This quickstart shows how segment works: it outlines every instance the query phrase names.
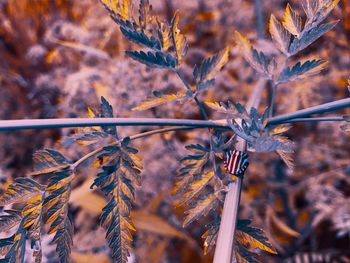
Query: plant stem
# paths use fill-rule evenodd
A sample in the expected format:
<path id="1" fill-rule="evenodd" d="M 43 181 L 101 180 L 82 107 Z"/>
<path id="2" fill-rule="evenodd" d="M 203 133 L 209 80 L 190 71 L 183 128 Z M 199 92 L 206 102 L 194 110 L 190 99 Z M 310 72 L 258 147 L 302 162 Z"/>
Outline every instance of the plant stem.
<path id="1" fill-rule="evenodd" d="M 147 118 L 59 118 L 55 119 L 35 119 L 13 120 L 0 120 L 0 131 L 5 131 L 29 129 L 41 129 L 54 128 L 77 127 L 100 126 L 180 126 L 185 127 L 208 128 L 219 128 L 226 127 L 226 124 L 214 121 L 206 120 L 178 119 L 173 119 Z"/>
<path id="2" fill-rule="evenodd" d="M 341 116 L 332 116 L 328 117 L 322 117 L 298 118 L 287 120 L 284 122 L 280 122 L 277 124 L 290 123 L 297 123 L 314 122 L 338 122 L 345 121 L 343 117 Z"/>
<path id="3" fill-rule="evenodd" d="M 55 119 L 36 119 L 14 120 L 0 120 L 0 132 L 6 131 L 32 129 L 65 128 L 70 127 L 109 126 L 113 125 L 118 126 L 174 126 L 198 128 L 228 128 L 225 120 L 203 120 L 181 119 L 170 119 L 148 118 L 59 118 Z M 276 125 L 286 123 L 325 121 L 346 121 L 341 117 L 329 117 L 303 118 L 310 115 L 333 111 L 350 107 L 350 98 L 340 100 L 308 108 L 291 113 L 284 114 L 273 117 L 268 120 L 268 125 Z"/>
<path id="4" fill-rule="evenodd" d="M 196 127 L 169 127 L 171 128 L 166 128 L 153 130 L 137 134 L 130 136 L 130 140 L 134 140 L 150 136 L 152 135 L 165 133 L 173 131 L 185 130 L 189 129 L 193 129 Z M 87 160 L 97 154 L 103 151 L 104 146 L 93 151 L 85 155 L 72 164 L 71 168 L 74 170 L 80 165 Z M 119 144 L 121 140 L 116 142 L 115 142 L 108 145 L 106 146 L 111 146 Z"/>
<path id="5" fill-rule="evenodd" d="M 276 91 L 276 85 L 272 82 L 274 81 L 269 81 L 269 87 L 270 95 L 269 108 L 268 117 L 271 118 L 273 116 L 275 103 Z"/>
<path id="6" fill-rule="evenodd" d="M 220 227 L 216 244 L 214 259 L 213 263 L 230 263 L 232 258 L 233 246 L 238 215 L 238 210 L 240 201 L 240 197 L 242 185 L 242 178 L 238 177 L 237 176 L 237 180 L 229 184 L 227 193 L 225 198 Z M 251 107 L 257 108 L 260 103 L 261 94 L 266 84 L 266 80 L 260 79 L 256 85 L 254 91 L 249 100 L 246 107 L 249 113 Z M 237 139 L 236 149 L 242 151 L 246 151 L 246 141 L 241 138 Z"/>
<path id="7" fill-rule="evenodd" d="M 347 99 L 343 99 L 323 104 L 316 106 L 311 107 L 301 110 L 299 110 L 293 113 L 290 113 L 279 115 L 275 117 L 270 118 L 268 122 L 269 125 L 275 125 L 283 123 L 286 123 L 293 119 L 299 118 L 303 118 L 314 114 L 319 114 L 327 112 L 333 111 L 350 107 L 350 98 L 345 98 Z"/>

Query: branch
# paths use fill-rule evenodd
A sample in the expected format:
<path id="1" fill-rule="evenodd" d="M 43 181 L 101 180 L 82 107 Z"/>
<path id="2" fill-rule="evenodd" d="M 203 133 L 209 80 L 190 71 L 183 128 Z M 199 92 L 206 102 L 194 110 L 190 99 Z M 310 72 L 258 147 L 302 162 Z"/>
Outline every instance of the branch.
<path id="1" fill-rule="evenodd" d="M 290 120 L 298 118 L 302 118 L 315 114 L 319 114 L 337 110 L 346 108 L 350 107 L 350 98 L 345 98 L 347 99 L 343 99 L 332 102 L 327 103 L 297 111 L 293 113 L 290 113 L 279 115 L 275 117 L 270 118 L 268 122 L 269 125 L 276 125 L 278 124 L 290 122 Z"/>
<path id="2" fill-rule="evenodd" d="M 185 127 L 208 128 L 220 128 L 228 126 L 219 122 L 204 120 L 178 119 L 173 119 L 145 118 L 58 118 L 56 119 L 35 119 L 13 120 L 0 120 L 0 131 L 22 130 L 25 129 L 41 129 L 54 128 L 77 127 L 100 126 L 180 126 Z"/>
<path id="3" fill-rule="evenodd" d="M 217 128 L 228 129 L 228 127 L 225 120 L 203 120 L 181 119 L 176 119 L 142 118 L 59 118 L 55 119 L 35 119 L 13 120 L 0 120 L 0 132 L 6 131 L 32 129 L 64 128 L 71 127 L 112 126 L 174 126 L 200 128 Z M 350 98 L 349 98 L 331 102 L 297 111 L 293 113 L 284 114 L 269 118 L 268 125 L 276 125 L 286 123 L 324 121 L 346 121 L 340 117 L 329 117 L 307 118 L 303 118 L 310 115 L 323 113 L 333 111 L 350 107 Z"/>
<path id="4" fill-rule="evenodd" d="M 230 263 L 232 258 L 233 246 L 238 215 L 238 210 L 240 201 L 240 197 L 242 185 L 242 178 L 237 177 L 237 180 L 232 183 L 228 185 L 228 191 L 225 198 L 220 227 L 216 245 L 214 259 L 213 263 Z M 260 79 L 255 87 L 254 91 L 249 100 L 246 107 L 249 113 L 251 107 L 257 108 L 260 103 L 261 94 L 266 84 L 266 80 Z M 242 151 L 246 151 L 246 141 L 239 137 L 237 140 L 236 149 Z"/>
<path id="5" fill-rule="evenodd" d="M 166 128 L 153 130 L 137 134 L 130 136 L 130 140 L 134 140 L 150 136 L 152 135 L 165 133 L 173 131 L 183 130 L 192 129 L 196 127 L 172 127 L 170 128 Z M 103 151 L 104 146 L 93 151 L 85 155 L 72 164 L 72 169 L 74 170 L 84 162 L 95 155 Z M 108 146 L 118 145 L 119 144 L 121 140 L 118 141 L 110 144 Z"/>

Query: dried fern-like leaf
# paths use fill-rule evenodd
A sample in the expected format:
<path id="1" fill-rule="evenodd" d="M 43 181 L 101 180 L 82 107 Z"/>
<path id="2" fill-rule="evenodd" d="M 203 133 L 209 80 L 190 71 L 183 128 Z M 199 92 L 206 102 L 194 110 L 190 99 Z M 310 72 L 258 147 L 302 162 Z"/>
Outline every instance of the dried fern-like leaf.
<path id="1" fill-rule="evenodd" d="M 8 238 L 0 239 L 0 249 L 1 253 L 6 254 L 4 258 L 0 260 L 0 262 L 12 263 L 21 262 L 25 262 L 24 259 L 26 247 L 26 230 L 22 228 L 23 224 L 23 220 L 14 235 Z"/>
<path id="2" fill-rule="evenodd" d="M 270 78 L 271 76 L 270 69 L 270 65 L 271 61 L 265 56 L 263 52 L 260 52 L 255 49 L 251 44 L 249 40 L 242 35 L 237 31 L 236 32 L 236 42 L 242 52 L 243 55 L 247 62 L 258 72 Z"/>
<path id="3" fill-rule="evenodd" d="M 284 29 L 280 22 L 276 19 L 274 15 L 271 15 L 269 23 L 269 29 L 271 36 L 279 50 L 285 54 L 288 55 L 290 40 L 291 35 L 290 34 L 286 29 Z"/>
<path id="4" fill-rule="evenodd" d="M 158 39 L 157 39 L 153 36 L 148 36 L 145 32 L 144 30 L 139 30 L 132 28 L 132 29 L 125 27 L 121 27 L 120 29 L 124 36 L 131 41 L 139 45 L 147 47 L 153 49 L 160 50 L 161 48 L 161 44 Z"/>
<path id="5" fill-rule="evenodd" d="M 101 102 L 99 110 L 99 117 L 102 118 L 113 118 L 113 109 L 112 107 L 106 99 L 102 96 L 101 98 Z M 117 132 L 117 130 L 115 126 L 103 126 L 102 129 L 106 133 L 116 137 L 118 137 Z"/>
<path id="6" fill-rule="evenodd" d="M 215 209 L 216 209 L 219 200 L 218 199 L 214 194 L 212 194 L 199 201 L 194 205 L 195 206 L 187 211 L 186 212 L 186 216 L 183 223 L 183 227 L 187 226 L 194 221 L 201 217 L 205 216 L 211 211 Z"/>
<path id="7" fill-rule="evenodd" d="M 126 54 L 133 59 L 141 63 L 151 67 L 165 68 L 169 68 L 172 69 L 176 67 L 176 61 L 170 54 L 164 53 L 159 51 L 153 52 L 150 51 L 146 53 L 143 51 L 126 51 Z"/>
<path id="8" fill-rule="evenodd" d="M 173 46 L 175 50 L 176 58 L 176 65 L 179 66 L 183 62 L 184 58 L 187 54 L 188 46 L 186 39 L 184 35 L 180 33 L 180 29 L 178 27 L 179 18 L 179 14 L 177 13 L 176 12 L 171 22 L 171 37 Z"/>
<path id="9" fill-rule="evenodd" d="M 14 183 L 9 186 L 7 190 L 4 194 L 0 199 L 0 206 L 2 206 L 14 203 L 25 202 L 37 194 L 37 192 L 41 190 L 41 185 L 32 180 L 28 178 L 18 178 L 14 180 Z"/>
<path id="10" fill-rule="evenodd" d="M 112 196 L 109 202 L 103 209 L 101 216 L 101 225 L 107 228 L 106 238 L 112 251 L 112 257 L 116 262 L 125 263 L 129 255 L 130 244 L 132 240 L 132 236 L 130 231 L 135 231 L 130 219 L 130 214 L 131 206 L 134 202 L 135 198 L 135 187 L 140 185 L 140 175 L 142 168 L 142 164 L 139 158 L 136 154 L 137 150 L 129 146 L 130 139 L 124 139 L 120 145 L 105 147 L 103 152 L 98 158 L 102 156 L 107 158 L 106 164 L 102 166 L 102 170 L 98 175 L 91 187 L 97 186 L 107 194 Z"/>
<path id="11" fill-rule="evenodd" d="M 186 94 L 184 92 L 180 92 L 176 94 L 162 94 L 149 99 L 141 103 L 137 106 L 132 109 L 132 110 L 137 111 L 141 111 L 156 107 L 163 104 L 168 102 L 173 101 L 184 99 Z"/>
<path id="12" fill-rule="evenodd" d="M 17 210 L 5 210 L 3 211 L 7 214 L 1 215 L 0 216 L 0 232 L 2 232 L 10 229 L 19 224 L 20 220 L 22 219 L 22 215 L 21 211 Z"/>
<path id="13" fill-rule="evenodd" d="M 131 1 L 133 0 L 120 0 L 119 5 L 120 9 L 120 13 L 121 17 L 125 20 L 128 20 L 130 17 L 130 13 L 133 8 L 132 9 L 132 5 Z"/>
<path id="14" fill-rule="evenodd" d="M 187 204 L 192 202 L 194 198 L 197 198 L 198 196 L 202 191 L 211 181 L 214 177 L 214 172 L 212 171 L 206 171 L 208 172 L 203 172 L 198 180 L 193 181 L 188 188 L 187 192 L 183 195 L 182 202 L 183 204 Z"/>
<path id="15" fill-rule="evenodd" d="M 165 51 L 167 51 L 171 45 L 171 36 L 170 27 L 166 21 L 164 23 L 162 22 L 157 21 L 158 29 L 158 38 L 161 44 L 162 49 Z"/>
<path id="16" fill-rule="evenodd" d="M 316 14 L 319 8 L 319 1 L 317 0 L 302 0 L 302 6 L 304 10 L 304 11 L 309 19 L 312 19 Z"/>
<path id="17" fill-rule="evenodd" d="M 79 145 L 86 146 L 91 145 L 98 142 L 102 139 L 107 137 L 107 136 L 104 132 L 96 131 L 88 131 L 86 132 L 80 132 L 69 136 L 63 139 L 63 141 L 62 142 L 65 147 L 71 146 L 70 145 L 75 142 L 79 144 Z"/>
<path id="18" fill-rule="evenodd" d="M 330 13 L 338 4 L 340 0 L 319 0 L 315 1 L 307 0 L 309 1 L 304 1 L 303 6 L 306 13 L 308 17 L 308 20 L 306 26 L 310 28 L 316 27 L 317 26 L 327 18 Z"/>
<path id="19" fill-rule="evenodd" d="M 47 211 L 44 215 L 44 219 L 45 223 L 51 223 L 48 234 L 52 234 L 55 233 L 55 235 L 52 242 L 56 244 L 56 250 L 60 258 L 61 262 L 69 262 L 69 255 L 71 251 L 73 231 L 73 225 L 68 215 L 68 204 L 71 191 L 71 183 L 73 176 L 72 170 L 67 169 L 59 172 L 54 173 L 49 180 L 49 183 L 47 187 L 47 195 L 45 198 L 43 205 L 47 207 Z"/>
<path id="20" fill-rule="evenodd" d="M 222 102 L 213 102 L 207 101 L 206 100 L 205 105 L 214 110 L 220 113 L 222 113 L 226 114 L 228 118 L 240 118 L 244 119 L 249 118 L 249 116 L 244 106 L 243 106 L 239 103 L 237 103 L 229 101 L 226 104 Z"/>
<path id="21" fill-rule="evenodd" d="M 258 248 L 273 254 L 277 254 L 276 250 L 274 249 L 265 236 L 263 230 L 250 226 L 252 221 L 250 220 L 239 220 L 237 224 L 237 230 L 236 235 L 235 237 L 238 242 L 245 246 L 248 246 L 252 248 Z"/>
<path id="22" fill-rule="evenodd" d="M 313 59 L 314 60 L 309 60 L 303 63 L 299 62 L 295 64 L 292 68 L 287 67 L 283 69 L 278 78 L 278 82 L 281 83 L 292 81 L 297 79 L 301 79 L 310 76 L 314 75 L 318 73 L 323 69 L 324 69 L 328 62 L 323 60 Z"/>
<path id="23" fill-rule="evenodd" d="M 35 164 L 35 171 L 30 174 L 30 175 L 34 175 L 49 174 L 58 171 L 66 169 L 71 166 L 71 162 L 67 159 L 60 153 L 54 150 L 50 149 L 45 149 L 37 151 L 33 154 L 33 160 Z"/>
<path id="24" fill-rule="evenodd" d="M 239 243 L 237 243 L 235 247 L 235 255 L 237 263 L 259 263 L 258 259 L 257 261 L 258 254 L 255 253 L 249 250 Z"/>
<path id="25" fill-rule="evenodd" d="M 302 19 L 292 8 L 288 3 L 284 14 L 282 23 L 285 29 L 287 29 L 290 33 L 298 38 L 299 38 L 300 34 L 302 30 Z"/>
<path id="26" fill-rule="evenodd" d="M 206 255 L 212 251 L 215 246 L 219 230 L 220 224 L 220 220 L 217 220 L 212 223 L 207 225 L 206 224 L 206 229 L 207 229 L 203 235 L 201 237 L 206 240 L 204 240 L 204 255 Z"/>
<path id="27" fill-rule="evenodd" d="M 132 9 L 133 9 L 131 5 L 131 0 L 121 0 L 121 2 L 118 1 L 120 0 L 100 0 L 100 1 L 108 12 L 110 16 L 116 24 L 120 25 L 122 27 L 128 27 L 132 29 L 134 28 L 134 29 L 138 28 L 138 25 L 134 22 L 133 21 L 131 16 L 130 15 Z"/>
<path id="28" fill-rule="evenodd" d="M 187 189 L 189 185 L 193 182 L 195 175 L 199 175 L 203 172 L 204 166 L 208 163 L 209 159 L 209 155 L 210 151 L 206 148 L 198 144 L 196 145 L 189 145 L 185 147 L 194 153 L 194 155 L 189 155 L 182 159 L 181 162 L 183 166 L 179 171 L 179 175 L 172 192 L 175 193 L 180 193 Z"/>
<path id="29" fill-rule="evenodd" d="M 0 239 L 0 256 L 4 256 L 8 253 L 11 248 L 11 247 L 14 243 L 14 234 L 13 236 L 6 238 Z"/>
<path id="30" fill-rule="evenodd" d="M 333 28 L 339 22 L 337 21 L 333 21 L 333 22 L 322 24 L 316 27 L 311 28 L 310 30 L 306 32 L 299 38 L 295 38 L 290 45 L 289 50 L 289 54 L 294 55 L 307 47 L 315 41 L 324 34 Z"/>
<path id="31" fill-rule="evenodd" d="M 152 11 L 152 6 L 150 5 L 149 0 L 140 0 L 139 11 L 139 23 L 142 29 L 147 29 L 148 23 L 149 25 L 151 19 L 150 15 L 151 9 Z"/>
<path id="32" fill-rule="evenodd" d="M 38 192 L 36 196 L 29 200 L 25 206 L 22 211 L 23 216 L 26 216 L 23 220 L 23 228 L 27 229 L 28 234 L 31 239 L 35 241 L 36 241 L 40 240 L 40 236 L 42 223 L 42 217 L 43 199 L 42 192 Z"/>
<path id="33" fill-rule="evenodd" d="M 195 68 L 193 73 L 197 86 L 198 90 L 202 89 L 202 86 L 207 86 L 206 82 L 207 83 L 210 82 L 214 79 L 216 75 L 228 61 L 229 53 L 229 49 L 227 46 L 225 49 L 219 52 L 213 56 L 205 59 L 202 62 L 198 70 L 195 66 Z"/>

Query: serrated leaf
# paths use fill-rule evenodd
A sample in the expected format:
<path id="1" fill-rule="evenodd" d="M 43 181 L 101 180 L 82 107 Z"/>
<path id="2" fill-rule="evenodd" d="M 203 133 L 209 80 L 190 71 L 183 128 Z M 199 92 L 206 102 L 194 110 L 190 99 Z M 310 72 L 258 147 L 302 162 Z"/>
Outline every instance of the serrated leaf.
<path id="1" fill-rule="evenodd" d="M 100 0 L 100 1 L 108 12 L 113 21 L 122 27 L 138 28 L 137 27 L 139 26 L 137 24 L 129 20 L 130 0 L 120 0 L 123 2 L 119 2 L 119 0 Z"/>
<path id="2" fill-rule="evenodd" d="M 254 253 L 255 252 L 250 251 L 242 245 L 238 243 L 235 247 L 235 255 L 237 263 L 259 263 L 259 261 L 257 259 L 258 254 Z"/>
<path id="3" fill-rule="evenodd" d="M 276 251 L 268 241 L 268 240 L 265 236 L 263 230 L 250 226 L 251 224 L 251 220 L 239 220 L 237 224 L 237 231 L 235 237 L 238 242 L 245 246 L 249 245 L 249 247 L 254 248 L 258 248 L 273 254 L 277 254 L 277 252 Z"/>
<path id="4" fill-rule="evenodd" d="M 307 47 L 319 38 L 324 34 L 333 28 L 339 22 L 337 21 L 333 21 L 333 22 L 322 24 L 316 27 L 311 28 L 311 29 L 303 34 L 299 39 L 295 38 L 290 45 L 289 50 L 290 55 L 294 55 Z"/>
<path id="5" fill-rule="evenodd" d="M 247 111 L 246 113 L 246 109 L 239 103 L 228 101 L 227 104 L 220 102 L 221 103 L 216 102 L 204 101 L 205 105 L 214 110 L 220 113 L 224 113 L 225 114 L 230 118 L 245 118 L 249 117 Z"/>
<path id="6" fill-rule="evenodd" d="M 319 1 L 317 0 L 302 0 L 302 4 L 304 11 L 309 19 L 310 19 L 315 16 L 317 11 L 318 11 L 319 7 Z"/>
<path id="7" fill-rule="evenodd" d="M 132 29 L 125 27 L 120 27 L 120 29 L 124 36 L 131 41 L 139 45 L 154 49 L 160 50 L 161 48 L 161 43 L 153 36 L 148 36 L 145 32 L 144 30 L 139 30 L 131 28 Z"/>
<path id="8" fill-rule="evenodd" d="M 121 17 L 125 20 L 128 20 L 130 15 L 130 13 L 132 9 L 132 7 L 131 0 L 118 0 L 120 1 L 119 3 L 120 13 Z"/>
<path id="9" fill-rule="evenodd" d="M 179 173 L 180 173 L 174 187 L 172 191 L 174 193 L 172 194 L 179 193 L 180 193 L 186 189 L 187 189 L 190 184 L 193 180 L 195 175 L 197 175 L 201 174 L 203 170 L 205 165 L 208 163 L 209 159 L 209 152 L 203 151 L 202 152 L 198 149 L 194 149 L 194 152 L 196 152 L 196 155 L 189 155 L 184 158 L 181 160 L 183 167 L 179 169 Z"/>
<path id="10" fill-rule="evenodd" d="M 150 51 L 146 53 L 143 51 L 126 51 L 126 54 L 133 59 L 141 63 L 151 67 L 165 68 L 169 68 L 172 69 L 176 67 L 176 61 L 170 54 L 164 53 L 159 51 L 153 52 Z"/>
<path id="11" fill-rule="evenodd" d="M 7 214 L 1 215 L 0 216 L 0 232 L 6 231 L 12 228 L 18 224 L 22 218 L 22 216 L 21 211 L 17 210 L 5 210 L 3 211 Z"/>
<path id="12" fill-rule="evenodd" d="M 141 111 L 156 107 L 163 104 L 168 102 L 182 99 L 185 97 L 185 93 L 183 92 L 179 92 L 181 93 L 173 94 L 166 94 L 159 96 L 151 98 L 141 103 L 137 106 L 131 109 L 134 111 Z"/>
<path id="13" fill-rule="evenodd" d="M 271 15 L 269 23 L 269 29 L 271 36 L 279 50 L 285 54 L 288 55 L 291 34 L 288 31 L 284 29 L 280 22 L 276 19 L 274 15 Z"/>
<path id="14" fill-rule="evenodd" d="M 203 172 L 198 180 L 193 181 L 190 185 L 188 191 L 183 195 L 182 202 L 183 204 L 187 204 L 192 202 L 194 198 L 197 198 L 198 196 L 202 191 L 211 181 L 214 177 L 214 173 L 213 171 Z"/>
<path id="15" fill-rule="evenodd" d="M 215 220 L 214 222 L 207 225 L 206 224 L 206 229 L 207 229 L 203 235 L 201 237 L 206 240 L 204 240 L 204 255 L 206 255 L 212 251 L 216 243 L 217 238 L 219 230 L 220 224 L 220 220 Z"/>
<path id="16" fill-rule="evenodd" d="M 29 200 L 22 210 L 22 215 L 24 216 L 23 221 L 23 228 L 27 230 L 28 236 L 33 240 L 31 241 L 40 242 L 41 231 L 42 225 L 43 203 L 43 192 L 39 192 L 36 196 Z"/>
<path id="17" fill-rule="evenodd" d="M 45 223 L 51 223 L 50 228 L 49 226 L 48 234 L 52 234 L 55 233 L 55 235 L 52 242 L 56 244 L 56 250 L 60 258 L 61 262 L 69 262 L 69 255 L 71 251 L 73 231 L 73 224 L 70 219 L 68 215 L 68 206 L 71 190 L 71 182 L 74 175 L 71 170 L 67 169 L 65 170 L 53 173 L 50 178 L 46 190 L 47 192 L 43 204 L 47 209 L 46 213 L 43 216 Z"/>
<path id="18" fill-rule="evenodd" d="M 314 75 L 318 73 L 323 69 L 324 69 L 328 62 L 323 60 L 313 59 L 314 60 L 309 60 L 303 63 L 299 62 L 298 62 L 291 68 L 287 67 L 283 69 L 278 78 L 278 82 L 281 83 L 292 81 L 297 79 L 301 79 L 310 76 Z"/>
<path id="19" fill-rule="evenodd" d="M 147 27 L 151 19 L 150 15 L 151 9 L 152 11 L 152 6 L 150 5 L 149 0 L 140 0 L 139 11 L 139 23 L 142 29 L 147 29 Z"/>
<path id="20" fill-rule="evenodd" d="M 113 118 L 113 109 L 109 102 L 102 96 L 101 99 L 101 103 L 99 109 L 99 117 L 102 118 Z M 102 129 L 106 133 L 116 137 L 118 137 L 117 132 L 117 130 L 115 126 L 103 126 Z"/>
<path id="21" fill-rule="evenodd" d="M 106 138 L 107 136 L 105 133 L 97 131 L 88 131 L 86 132 L 81 132 L 65 137 L 62 142 L 63 146 L 66 147 L 70 146 L 71 144 L 75 142 L 83 146 L 88 146 L 98 142 L 102 139 Z"/>
<path id="22" fill-rule="evenodd" d="M 136 155 L 137 150 L 129 146 L 130 142 L 130 138 L 125 138 L 119 146 L 105 147 L 102 154 L 104 156 L 108 156 L 109 159 L 106 165 L 102 166 L 102 171 L 98 174 L 92 186 L 97 186 L 107 194 L 111 196 L 111 198 L 107 205 L 103 208 L 101 216 L 101 223 L 106 229 L 106 238 L 112 251 L 112 257 L 116 262 L 125 263 L 129 255 L 129 250 L 132 237 L 130 231 L 134 231 L 135 229 L 130 219 L 130 214 L 131 206 L 134 202 L 135 198 L 135 186 L 140 185 L 140 176 L 142 165 L 140 158 Z"/>
<path id="23" fill-rule="evenodd" d="M 162 49 L 165 51 L 167 51 L 171 45 L 171 38 L 170 27 L 166 21 L 164 23 L 162 22 L 157 21 L 158 29 L 158 38 L 161 44 Z"/>
<path id="24" fill-rule="evenodd" d="M 41 191 L 42 187 L 42 186 L 33 180 L 28 178 L 18 178 L 14 180 L 14 182 L 8 188 L 6 192 L 1 196 L 0 201 L 0 206 L 3 206 L 14 203 L 25 202 L 27 201 Z"/>
<path id="25" fill-rule="evenodd" d="M 130 244 L 132 240 L 132 236 L 130 231 L 134 231 L 134 228 L 128 216 L 123 213 L 120 208 L 120 203 L 116 201 L 114 196 L 103 209 L 101 217 L 101 223 L 106 229 L 106 238 L 109 245 L 112 251 L 112 256 L 115 262 L 122 263 L 126 263 L 130 254 L 129 253 Z"/>
<path id="26" fill-rule="evenodd" d="M 176 12 L 171 22 L 171 37 L 173 46 L 175 50 L 176 58 L 176 66 L 180 66 L 184 59 L 187 53 L 188 47 L 188 45 L 186 39 L 184 35 L 180 33 L 180 29 L 178 28 L 179 16 L 178 12 Z"/>
<path id="27" fill-rule="evenodd" d="M 290 33 L 298 38 L 302 30 L 302 19 L 292 8 L 288 3 L 284 14 L 282 23 L 285 29 L 287 29 Z"/>
<path id="28" fill-rule="evenodd" d="M 62 222 L 58 228 L 52 242 L 56 244 L 56 252 L 58 253 L 60 260 L 60 262 L 69 262 L 69 256 L 71 252 L 71 248 L 73 245 L 73 241 L 74 227 L 73 223 L 67 214 L 63 217 Z"/>
<path id="29" fill-rule="evenodd" d="M 229 49 L 227 46 L 225 49 L 219 52 L 213 56 L 205 59 L 202 62 L 198 71 L 198 73 L 194 72 L 194 77 L 195 79 L 197 84 L 197 88 L 200 89 L 200 87 L 198 86 L 205 84 L 205 83 L 214 79 L 216 75 L 228 61 L 229 53 Z"/>
<path id="30" fill-rule="evenodd" d="M 311 28 L 312 28 L 317 26 L 326 19 L 332 10 L 336 7 L 340 0 L 319 0 L 315 1 L 309 0 L 303 2 L 303 7 L 308 17 L 307 24 L 306 22 L 306 27 Z"/>
<path id="31" fill-rule="evenodd" d="M 60 153 L 57 151 L 50 149 L 44 149 L 42 150 L 37 151 L 33 154 L 33 158 L 35 170 L 34 172 L 30 173 L 30 175 L 35 175 L 48 174 L 57 171 L 66 169 L 70 167 L 71 163 L 71 161 L 65 157 Z"/>
<path id="32" fill-rule="evenodd" d="M 7 254 L 11 248 L 11 247 L 14 243 L 14 235 L 11 236 L 11 237 L 0 239 L 0 256 L 3 256 Z"/>
<path id="33" fill-rule="evenodd" d="M 203 199 L 204 200 L 200 200 L 194 205 L 195 206 L 187 211 L 186 212 L 186 216 L 183 223 L 183 227 L 187 226 L 194 221 L 200 218 L 201 217 L 206 216 L 210 211 L 215 209 L 218 203 L 218 201 L 217 197 L 213 194 L 212 194 Z"/>
<path id="34" fill-rule="evenodd" d="M 267 58 L 263 52 L 260 52 L 255 49 L 251 44 L 249 40 L 242 35 L 237 31 L 236 32 L 236 42 L 242 52 L 243 55 L 247 62 L 258 72 L 266 76 L 266 77 L 270 77 L 271 73 L 269 71 L 270 63 L 271 61 Z"/>

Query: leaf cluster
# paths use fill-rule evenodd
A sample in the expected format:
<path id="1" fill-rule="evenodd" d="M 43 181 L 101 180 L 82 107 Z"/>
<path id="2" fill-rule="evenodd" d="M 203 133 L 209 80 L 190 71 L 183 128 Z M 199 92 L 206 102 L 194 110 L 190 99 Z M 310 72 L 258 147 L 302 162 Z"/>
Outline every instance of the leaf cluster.
<path id="1" fill-rule="evenodd" d="M 313 43 L 319 38 L 334 27 L 338 21 L 326 23 L 322 23 L 334 8 L 338 4 L 339 0 L 326 1 L 324 0 L 303 0 L 302 4 L 307 17 L 305 21 L 288 3 L 284 13 L 282 23 L 272 14 L 269 22 L 269 29 L 273 42 L 278 49 L 287 59 L 299 53 Z M 243 36 L 238 32 L 236 32 L 237 39 L 237 43 L 245 58 L 254 69 L 268 79 L 272 80 L 277 84 L 288 82 L 319 73 L 326 65 L 326 61 L 316 58 L 304 61 L 297 61 L 293 66 L 283 65 L 281 70 L 277 71 L 278 67 L 275 58 L 269 58 L 261 51 L 257 51 L 251 43 Z"/>

